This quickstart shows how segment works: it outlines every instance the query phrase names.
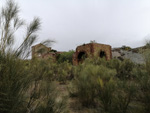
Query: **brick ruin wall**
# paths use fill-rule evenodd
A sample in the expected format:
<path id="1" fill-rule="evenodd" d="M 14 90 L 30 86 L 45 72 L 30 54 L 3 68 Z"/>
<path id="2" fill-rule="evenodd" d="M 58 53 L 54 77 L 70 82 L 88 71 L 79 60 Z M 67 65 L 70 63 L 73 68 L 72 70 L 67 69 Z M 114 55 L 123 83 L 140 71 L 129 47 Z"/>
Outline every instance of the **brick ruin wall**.
<path id="1" fill-rule="evenodd" d="M 94 44 L 93 48 L 94 46 L 93 50 L 94 48 L 94 56 L 99 56 L 101 51 L 104 51 L 106 55 L 106 60 L 110 60 L 112 57 L 111 46 L 110 45 L 98 44 Z"/>
<path id="2" fill-rule="evenodd" d="M 81 62 L 83 61 L 81 57 L 83 56 L 83 54 L 87 57 L 100 57 L 100 52 L 103 52 L 104 56 L 105 56 L 106 60 L 110 60 L 112 57 L 111 46 L 109 45 L 94 43 L 90 43 L 88 44 L 84 44 L 80 46 L 77 47 L 72 59 L 73 59 L 73 63 L 74 65 L 78 65 L 80 61 Z M 50 58 L 54 60 L 55 62 L 56 58 L 56 55 L 57 51 L 56 53 L 52 52 L 50 52 L 51 50 L 51 48 L 44 46 L 46 45 L 40 44 L 36 44 L 38 45 L 32 46 L 32 58 L 44 59 L 48 59 Z M 41 52 L 39 51 L 42 50 Z"/>
<path id="3" fill-rule="evenodd" d="M 80 46 L 79 45 L 76 49 L 76 51 L 73 56 L 73 63 L 74 65 L 78 65 L 80 61 L 79 58 L 80 53 L 85 53 L 86 55 L 86 57 L 94 56 L 95 57 L 100 57 L 100 52 L 103 52 L 105 55 L 106 60 L 110 60 L 112 58 L 111 47 L 110 45 L 101 44 L 95 43 L 90 43 L 88 44 L 84 44 Z"/>
<path id="4" fill-rule="evenodd" d="M 51 50 L 52 49 L 45 46 L 42 44 L 38 44 L 34 46 L 32 46 L 32 58 L 45 59 L 47 59 L 51 57 L 51 58 L 55 58 L 55 54 L 54 53 L 50 53 Z"/>

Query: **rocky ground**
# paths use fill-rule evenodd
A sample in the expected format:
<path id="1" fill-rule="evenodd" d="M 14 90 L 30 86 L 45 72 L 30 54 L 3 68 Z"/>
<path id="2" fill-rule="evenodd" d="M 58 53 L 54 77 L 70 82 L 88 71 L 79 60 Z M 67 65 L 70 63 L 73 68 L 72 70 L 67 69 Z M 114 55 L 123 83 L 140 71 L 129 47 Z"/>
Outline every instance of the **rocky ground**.
<path id="1" fill-rule="evenodd" d="M 142 53 L 135 51 L 137 52 L 130 50 L 129 52 L 129 50 L 115 49 L 113 50 L 112 51 L 112 56 L 113 58 L 117 58 L 121 60 L 125 59 L 129 59 L 135 63 L 139 64 L 143 64 L 144 62 L 144 57 Z"/>

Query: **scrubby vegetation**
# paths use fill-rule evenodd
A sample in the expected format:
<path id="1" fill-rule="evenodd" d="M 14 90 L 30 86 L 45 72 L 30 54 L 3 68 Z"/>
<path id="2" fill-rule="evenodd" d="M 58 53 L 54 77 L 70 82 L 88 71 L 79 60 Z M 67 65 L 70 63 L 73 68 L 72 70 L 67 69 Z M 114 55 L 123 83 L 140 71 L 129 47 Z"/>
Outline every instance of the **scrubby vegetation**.
<path id="1" fill-rule="evenodd" d="M 36 38 L 36 33 L 40 26 L 40 22 L 38 18 L 35 18 L 27 27 L 26 35 L 25 39 L 21 45 L 17 49 L 13 49 L 13 43 L 15 30 L 16 30 L 23 25 L 23 21 L 18 18 L 18 7 L 13 1 L 8 1 L 6 5 L 2 10 L 0 18 L 0 34 L 1 39 L 0 44 L 0 113 L 66 113 L 70 111 L 68 103 L 68 99 L 75 99 L 77 103 L 74 106 L 80 105 L 80 110 L 86 108 L 92 113 L 150 113 L 150 53 L 148 48 L 144 54 L 145 58 L 145 64 L 135 64 L 127 59 L 121 61 L 117 59 L 114 59 L 107 61 L 101 58 L 86 58 L 83 63 L 76 66 L 74 66 L 71 64 L 73 51 L 67 52 L 58 56 L 58 62 L 55 62 L 50 59 L 46 60 L 35 59 L 29 60 L 25 60 L 29 54 L 31 45 L 32 45 Z M 66 85 L 68 89 L 65 89 L 69 94 L 69 98 L 65 95 L 61 95 L 64 89 L 62 90 L 58 90 L 60 85 Z"/>
<path id="2" fill-rule="evenodd" d="M 57 92 L 57 88 L 56 83 L 54 80 L 55 76 L 55 65 L 49 61 L 44 60 L 46 61 L 36 59 L 30 60 L 24 60 L 29 56 L 31 45 L 36 41 L 37 37 L 37 31 L 39 30 L 40 26 L 40 22 L 39 18 L 35 18 L 27 27 L 23 20 L 19 18 L 19 9 L 17 4 L 11 0 L 9 0 L 4 8 L 2 8 L 0 15 L 0 113 L 50 113 L 62 113 L 66 112 L 65 105 L 66 102 L 63 99 L 63 97 L 58 99 L 58 97 L 60 97 Z M 18 48 L 14 48 L 15 33 L 22 26 L 26 26 L 26 33 L 23 41 Z M 44 43 L 49 42 L 51 41 L 44 41 Z"/>
<path id="3" fill-rule="evenodd" d="M 81 102 L 83 107 L 93 108 L 97 109 L 97 112 L 118 113 L 143 113 L 141 112 L 148 113 L 149 111 L 149 94 L 150 96 L 149 89 L 149 80 L 150 76 L 149 71 L 149 57 L 146 57 L 146 63 L 142 65 L 133 64 L 131 61 L 127 60 L 122 61 L 122 62 L 116 59 L 113 59 L 109 61 L 105 61 L 104 59 L 94 58 L 96 59 L 86 59 L 83 63 L 78 66 L 75 67 L 75 76 L 73 80 L 72 79 L 71 88 L 74 90 L 70 90 L 69 89 L 71 97 L 74 94 L 77 99 Z"/>
<path id="4" fill-rule="evenodd" d="M 71 50 L 67 52 L 64 52 L 60 54 L 57 55 L 57 59 L 56 57 L 58 63 L 68 62 L 72 64 L 72 57 L 74 52 L 75 51 Z"/>

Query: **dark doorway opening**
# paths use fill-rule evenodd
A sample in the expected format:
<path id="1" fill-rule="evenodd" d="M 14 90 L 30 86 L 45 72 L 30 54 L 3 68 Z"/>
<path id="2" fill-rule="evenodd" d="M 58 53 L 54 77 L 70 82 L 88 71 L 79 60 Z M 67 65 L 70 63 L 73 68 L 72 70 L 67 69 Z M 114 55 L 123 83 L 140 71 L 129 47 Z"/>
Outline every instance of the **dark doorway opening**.
<path id="1" fill-rule="evenodd" d="M 105 51 L 100 51 L 100 58 L 104 58 L 105 57 L 106 59 L 106 55 Z"/>
<path id="2" fill-rule="evenodd" d="M 80 52 L 78 55 L 78 62 L 82 62 L 86 57 L 87 59 L 87 54 L 84 52 Z"/>

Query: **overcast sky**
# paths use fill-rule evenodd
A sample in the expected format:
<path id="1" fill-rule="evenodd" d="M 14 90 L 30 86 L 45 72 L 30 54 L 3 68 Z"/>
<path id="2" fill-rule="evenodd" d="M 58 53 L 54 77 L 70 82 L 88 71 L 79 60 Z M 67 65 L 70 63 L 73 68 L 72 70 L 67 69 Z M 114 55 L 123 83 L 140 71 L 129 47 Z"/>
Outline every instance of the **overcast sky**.
<path id="1" fill-rule="evenodd" d="M 94 40 L 99 43 L 109 44 L 113 47 L 119 47 L 123 45 L 134 47 L 144 45 L 146 39 L 150 39 L 150 0 L 16 0 L 20 7 L 21 11 L 20 16 L 29 22 L 36 16 L 40 17 L 42 24 L 41 30 L 39 34 L 40 41 L 48 38 L 56 41 L 57 43 L 53 44 L 52 48 L 61 51 L 67 51 L 72 49 L 75 50 L 76 46 L 81 44 L 91 42 L 89 41 Z M 0 0 L 0 6 L 4 5 L 4 0 Z"/>

